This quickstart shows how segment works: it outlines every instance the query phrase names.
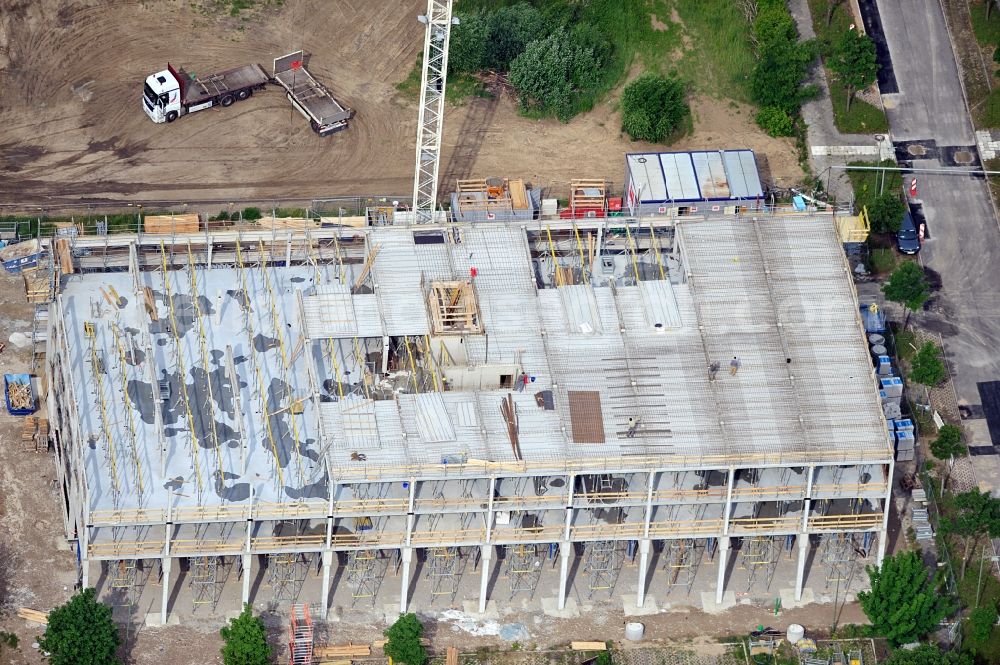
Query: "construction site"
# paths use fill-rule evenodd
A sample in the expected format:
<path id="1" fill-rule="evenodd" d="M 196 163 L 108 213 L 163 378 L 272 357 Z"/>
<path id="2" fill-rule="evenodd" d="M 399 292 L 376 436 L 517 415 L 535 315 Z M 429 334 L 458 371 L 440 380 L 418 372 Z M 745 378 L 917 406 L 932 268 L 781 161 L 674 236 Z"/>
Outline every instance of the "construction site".
<path id="1" fill-rule="evenodd" d="M 769 214 L 751 218 L 665 218 L 482 222 L 192 234 L 79 237 L 53 261 L 60 287 L 46 314 L 47 419 L 65 502 L 66 537 L 76 542 L 82 581 L 127 606 L 144 594 L 158 594 L 160 622 L 206 605 L 212 612 L 237 610 L 243 602 L 312 604 L 314 614 L 361 604 L 406 611 L 414 594 L 483 612 L 521 596 L 558 612 L 580 599 L 612 600 L 636 607 L 711 590 L 705 604 L 771 588 L 778 567 L 792 565 L 795 599 L 801 599 L 810 559 L 813 585 L 848 582 L 849 572 L 883 556 L 892 452 L 858 315 L 858 303 L 830 215 Z"/>
<path id="2" fill-rule="evenodd" d="M 291 663 L 313 658 L 313 620 L 372 627 L 408 611 L 458 613 L 474 620 L 532 613 L 573 620 L 599 608 L 630 616 L 694 608 L 712 615 L 750 602 L 768 610 L 847 600 L 866 585 L 865 565 L 881 563 L 893 539 L 889 532 L 894 450 L 844 244 L 866 239 L 869 221 L 810 198 L 786 205 L 769 198 L 752 148 L 626 153 L 621 187 L 596 174 L 552 188 L 526 174 L 441 174 L 451 0 L 427 0 L 411 197 L 373 197 L 335 214 L 311 205 L 301 218 L 222 216 L 194 206 L 179 213 L 144 215 L 136 203 L 134 229 L 99 221 L 38 223 L 0 254 L 8 271 L 22 274 L 32 313 L 29 374 L 7 388 L 9 413 L 26 416 L 22 439 L 31 450 L 53 453 L 64 537 L 75 556 L 77 584 L 96 591 L 126 625 L 216 624 L 248 604 L 289 621 Z M 363 105 L 351 131 L 367 122 Z M 47 614 L 28 608 L 39 624 Z"/>

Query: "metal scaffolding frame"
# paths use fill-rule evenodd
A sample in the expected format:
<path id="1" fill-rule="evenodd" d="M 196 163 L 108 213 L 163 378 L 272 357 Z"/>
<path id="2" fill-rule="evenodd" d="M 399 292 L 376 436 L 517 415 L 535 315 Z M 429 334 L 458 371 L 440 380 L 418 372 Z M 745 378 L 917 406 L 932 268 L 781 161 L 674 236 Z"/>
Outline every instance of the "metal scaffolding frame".
<path id="1" fill-rule="evenodd" d="M 518 592 L 529 592 L 529 597 L 533 597 L 541 574 L 542 562 L 544 555 L 544 546 L 537 544 L 517 544 L 507 546 L 505 554 L 506 564 L 506 574 L 509 579 L 511 600 Z"/>
<path id="2" fill-rule="evenodd" d="M 194 557 L 189 560 L 190 587 L 192 596 L 192 605 L 195 610 L 202 605 L 209 605 L 214 612 L 221 596 L 221 591 L 226 579 L 224 563 L 220 561 L 221 557 L 208 556 L 210 557 Z"/>
<path id="3" fill-rule="evenodd" d="M 311 563 L 312 555 L 301 553 L 272 553 L 267 555 L 268 585 L 272 590 L 272 598 L 274 602 L 293 601 L 297 598 L 307 576 Z"/>
<path id="4" fill-rule="evenodd" d="M 432 601 L 439 597 L 446 597 L 449 602 L 454 602 L 467 562 L 467 558 L 461 547 L 438 547 L 428 550 L 426 555 L 429 568 L 429 573 L 432 583 Z"/>
<path id="5" fill-rule="evenodd" d="M 610 596 L 613 592 L 625 559 L 625 543 L 621 541 L 597 541 L 588 544 L 586 548 L 586 556 L 584 570 L 589 577 L 588 586 L 588 598 L 593 598 L 596 593 L 606 590 Z"/>
<path id="6" fill-rule="evenodd" d="M 110 591 L 109 596 L 110 604 L 114 607 L 124 607 L 131 608 L 137 605 L 140 590 L 138 564 L 136 558 L 107 561 L 108 582 L 107 586 Z"/>
<path id="7" fill-rule="evenodd" d="M 348 553 L 348 559 L 346 568 L 348 584 L 352 587 L 352 607 L 360 599 L 370 599 L 374 607 L 376 597 L 387 570 L 387 561 L 378 550 L 353 550 Z"/>
<path id="8" fill-rule="evenodd" d="M 764 582 L 764 590 L 769 589 L 774 575 L 781 549 L 776 539 L 783 536 L 751 536 L 743 539 L 740 551 L 740 567 L 747 571 L 747 581 L 746 590 L 748 594 L 759 580 Z"/>
<path id="9" fill-rule="evenodd" d="M 853 533 L 831 533 L 821 536 L 820 555 L 820 562 L 826 570 L 825 581 L 825 588 L 829 589 L 833 585 L 845 584 L 849 585 L 855 574 L 860 560 L 868 556 L 874 543 L 874 533 L 859 534 Z M 865 540 L 870 544 L 865 549 Z M 860 534 L 861 542 L 857 541 Z"/>
<path id="10" fill-rule="evenodd" d="M 704 539 L 685 538 L 665 541 L 663 554 L 664 560 L 663 566 L 667 574 L 667 594 L 676 587 L 685 589 L 686 594 L 690 594 L 695 579 L 703 558 L 706 547 Z"/>

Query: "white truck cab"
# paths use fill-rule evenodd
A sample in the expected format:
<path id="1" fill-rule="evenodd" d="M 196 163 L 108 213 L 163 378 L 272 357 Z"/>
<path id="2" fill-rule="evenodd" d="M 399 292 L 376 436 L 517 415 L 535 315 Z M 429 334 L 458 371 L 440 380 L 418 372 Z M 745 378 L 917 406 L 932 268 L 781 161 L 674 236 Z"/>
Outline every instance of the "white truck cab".
<path id="1" fill-rule="evenodd" d="M 156 123 L 171 122 L 181 114 L 181 96 L 180 83 L 171 71 L 167 69 L 148 76 L 143 87 L 143 108 L 147 115 Z"/>

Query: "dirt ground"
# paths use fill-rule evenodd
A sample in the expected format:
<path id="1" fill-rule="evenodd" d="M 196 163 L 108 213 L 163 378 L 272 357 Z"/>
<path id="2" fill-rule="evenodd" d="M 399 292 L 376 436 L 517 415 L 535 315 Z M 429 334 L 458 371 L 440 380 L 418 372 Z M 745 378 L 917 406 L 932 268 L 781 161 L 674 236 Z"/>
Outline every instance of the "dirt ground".
<path id="1" fill-rule="evenodd" d="M 246 21 L 198 12 L 197 3 L 179 0 L 0 0 L 0 127 L 0 202 L 50 204 L 76 200 L 197 201 L 287 199 L 364 194 L 408 194 L 411 188 L 417 104 L 394 89 L 411 68 L 422 42 L 419 0 L 289 0 Z M 447 109 L 442 164 L 443 191 L 449 191 L 455 177 L 505 175 L 557 187 L 575 177 L 603 177 L 621 183 L 624 152 L 652 147 L 621 137 L 614 98 L 568 124 L 519 117 L 513 100 L 472 98 L 465 105 Z M 141 81 L 170 61 L 200 74 L 253 61 L 270 67 L 270 59 L 300 47 L 313 53 L 310 69 L 357 113 L 349 131 L 325 138 L 316 136 L 275 87 L 233 108 L 203 111 L 169 125 L 154 125 L 141 110 Z M 695 131 L 675 148 L 753 148 L 762 158 L 766 179 L 785 183 L 801 178 L 792 141 L 768 138 L 754 126 L 749 110 L 724 100 L 694 99 Z"/>

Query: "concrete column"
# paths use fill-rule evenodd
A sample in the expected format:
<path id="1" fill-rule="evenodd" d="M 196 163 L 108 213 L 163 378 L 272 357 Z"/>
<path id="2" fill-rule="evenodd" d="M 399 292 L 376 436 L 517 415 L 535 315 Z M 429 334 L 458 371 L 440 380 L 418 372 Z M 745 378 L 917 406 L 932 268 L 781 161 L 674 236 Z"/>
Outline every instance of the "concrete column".
<path id="1" fill-rule="evenodd" d="M 492 545 L 485 545 L 481 547 L 481 575 L 479 599 L 479 613 L 485 613 L 488 599 L 487 595 L 488 585 L 491 569 L 491 562 L 494 549 Z"/>
<path id="2" fill-rule="evenodd" d="M 323 578 L 321 594 L 321 617 L 326 620 L 329 603 L 330 577 L 334 553 L 330 550 L 322 552 L 323 572 Z"/>
<path id="3" fill-rule="evenodd" d="M 563 610 L 565 607 L 567 592 L 568 574 L 569 562 L 572 551 L 572 544 L 567 541 L 560 544 L 560 579 L 558 603 L 558 609 Z"/>
<path id="4" fill-rule="evenodd" d="M 727 565 L 727 561 L 730 545 L 730 540 L 728 536 L 719 538 L 718 552 L 719 554 L 719 565 L 716 598 L 716 603 L 721 604 L 723 599 L 725 579 Z"/>
<path id="5" fill-rule="evenodd" d="M 646 591 L 646 582 L 649 554 L 651 547 L 651 541 L 647 538 L 639 540 L 639 573 L 636 600 L 636 607 L 639 608 L 643 607 Z"/>
<path id="6" fill-rule="evenodd" d="M 244 605 L 250 602 L 250 592 L 252 576 L 252 560 L 253 556 L 249 554 L 242 554 L 242 571 L 243 573 L 241 603 Z"/>
<path id="7" fill-rule="evenodd" d="M 90 568 L 90 560 L 84 557 L 81 561 L 81 581 L 82 589 L 89 588 Z"/>
<path id="8" fill-rule="evenodd" d="M 402 562 L 401 585 L 400 608 L 400 613 L 406 613 L 408 602 L 408 593 L 410 582 L 410 568 L 412 560 L 413 550 L 411 547 L 405 547 L 401 549 Z"/>
<path id="9" fill-rule="evenodd" d="M 798 540 L 798 546 L 799 550 L 797 564 L 797 569 L 795 591 L 795 601 L 801 600 L 804 581 L 805 565 L 808 553 L 809 538 L 807 534 L 803 533 L 797 536 Z"/>
<path id="10" fill-rule="evenodd" d="M 885 556 L 888 538 L 887 531 L 883 530 L 877 533 L 878 540 L 877 559 L 876 563 L 879 568 L 882 564 Z"/>
<path id="11" fill-rule="evenodd" d="M 172 559 L 169 557 L 165 557 L 161 560 L 163 573 L 161 611 L 161 625 L 166 625 L 168 618 L 168 604 L 170 593 L 170 576 L 172 564 Z"/>

